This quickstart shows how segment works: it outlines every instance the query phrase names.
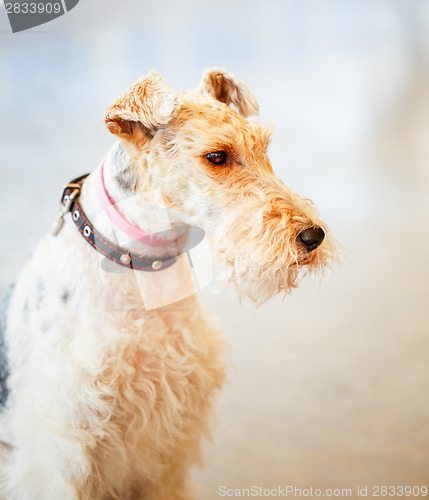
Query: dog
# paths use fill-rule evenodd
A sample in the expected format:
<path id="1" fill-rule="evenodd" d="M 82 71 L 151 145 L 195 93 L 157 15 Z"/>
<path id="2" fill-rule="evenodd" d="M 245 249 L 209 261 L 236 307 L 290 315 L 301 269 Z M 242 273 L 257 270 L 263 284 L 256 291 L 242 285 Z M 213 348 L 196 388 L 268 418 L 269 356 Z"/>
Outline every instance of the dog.
<path id="1" fill-rule="evenodd" d="M 173 92 L 159 74 L 152 72 L 140 79 L 106 110 L 105 123 L 117 141 L 102 162 L 90 175 L 75 179 L 65 187 L 53 232 L 42 239 L 3 304 L 0 343 L 0 498 L 11 500 L 104 500 L 108 499 L 187 500 L 194 498 L 188 479 L 189 467 L 200 460 L 200 442 L 210 431 L 212 403 L 226 376 L 222 354 L 226 344 L 214 321 L 198 303 L 196 290 L 212 280 L 220 287 L 232 282 L 240 298 L 248 297 L 259 305 L 279 292 L 287 294 L 305 273 L 324 270 L 333 259 L 336 245 L 310 200 L 300 197 L 275 176 L 267 154 L 272 129 L 246 119 L 259 113 L 257 101 L 247 86 L 225 69 L 213 68 L 205 71 L 201 83 L 192 92 Z"/>

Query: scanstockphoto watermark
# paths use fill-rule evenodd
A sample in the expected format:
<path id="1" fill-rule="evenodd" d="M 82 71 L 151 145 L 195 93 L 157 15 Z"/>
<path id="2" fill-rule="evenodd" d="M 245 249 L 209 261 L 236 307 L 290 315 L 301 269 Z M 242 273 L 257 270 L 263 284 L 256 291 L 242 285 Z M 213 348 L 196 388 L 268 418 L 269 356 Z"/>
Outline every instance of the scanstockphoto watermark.
<path id="1" fill-rule="evenodd" d="M 323 489 L 310 487 L 308 488 L 299 488 L 296 486 L 289 485 L 270 488 L 266 488 L 254 485 L 248 488 L 229 488 L 223 485 L 219 487 L 218 493 L 220 497 L 257 497 L 261 498 L 288 497 L 292 498 L 301 497 L 334 497 L 338 498 L 345 497 L 352 497 L 352 489 L 348 488 L 343 488 Z"/>
<path id="2" fill-rule="evenodd" d="M 63 15 L 71 10 L 78 4 L 79 0 L 39 0 L 37 1 L 27 0 L 2 1 L 13 33 L 24 31 L 49 22 Z"/>
<path id="3" fill-rule="evenodd" d="M 385 497 L 408 497 L 420 498 L 428 496 L 428 487 L 425 485 L 373 485 L 357 486 L 353 488 L 313 488 L 315 487 L 302 488 L 292 485 L 279 486 L 271 488 L 266 488 L 256 485 L 246 488 L 230 488 L 222 484 L 218 489 L 218 494 L 220 497 L 257 498 L 277 498 L 281 497 L 298 498 L 329 497 L 327 498 L 355 498 L 360 497 L 364 498 Z"/>

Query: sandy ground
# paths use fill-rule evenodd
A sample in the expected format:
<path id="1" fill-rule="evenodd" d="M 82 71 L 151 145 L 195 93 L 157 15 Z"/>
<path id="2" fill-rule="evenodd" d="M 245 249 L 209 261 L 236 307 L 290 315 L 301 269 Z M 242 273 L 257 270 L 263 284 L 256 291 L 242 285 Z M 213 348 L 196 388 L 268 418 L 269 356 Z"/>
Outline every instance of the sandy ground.
<path id="1" fill-rule="evenodd" d="M 232 365 L 230 383 L 221 400 L 218 411 L 219 422 L 213 445 L 207 447 L 205 469 L 195 475 L 203 499 L 218 498 L 219 487 L 225 485 L 230 488 L 292 486 L 303 488 L 349 488 L 357 499 L 357 487 L 380 485 L 425 485 L 428 479 L 429 407 L 426 395 L 429 389 L 427 359 L 429 350 L 428 323 L 425 311 L 429 285 L 418 277 L 429 273 L 428 263 L 414 262 L 399 265 L 407 249 L 407 241 L 395 245 L 395 229 L 385 230 L 382 235 L 374 228 L 363 228 L 347 241 L 351 244 L 346 261 L 338 272 L 322 283 L 307 281 L 286 301 L 273 300 L 255 313 L 252 307 L 239 308 L 225 296 L 205 299 L 221 317 L 232 339 Z M 370 238 L 372 245 L 364 244 Z"/>

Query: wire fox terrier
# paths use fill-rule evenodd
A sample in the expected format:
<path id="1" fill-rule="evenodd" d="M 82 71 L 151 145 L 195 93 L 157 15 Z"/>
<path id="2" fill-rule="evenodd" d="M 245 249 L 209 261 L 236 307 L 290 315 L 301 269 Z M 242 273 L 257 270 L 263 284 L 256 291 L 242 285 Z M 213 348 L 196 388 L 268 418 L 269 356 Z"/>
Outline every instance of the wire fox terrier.
<path id="1" fill-rule="evenodd" d="M 226 70 L 215 68 L 205 71 L 202 81 L 193 92 L 173 92 L 155 71 L 140 79 L 106 110 L 105 120 L 109 131 L 119 139 L 95 172 L 68 183 L 61 198 L 61 211 L 51 234 L 43 238 L 3 303 L 0 342 L 0 498 L 11 500 L 100 500 L 104 499 L 189 500 L 193 497 L 188 481 L 188 468 L 199 460 L 200 438 L 209 434 L 210 412 L 214 396 L 224 381 L 223 338 L 197 300 L 196 291 L 211 280 L 212 271 L 215 283 L 233 283 L 240 297 L 248 297 L 259 304 L 279 292 L 287 293 L 307 271 L 324 269 L 333 256 L 333 242 L 310 201 L 295 194 L 276 177 L 266 154 L 271 129 L 245 119 L 258 113 L 258 104 L 247 86 Z"/>

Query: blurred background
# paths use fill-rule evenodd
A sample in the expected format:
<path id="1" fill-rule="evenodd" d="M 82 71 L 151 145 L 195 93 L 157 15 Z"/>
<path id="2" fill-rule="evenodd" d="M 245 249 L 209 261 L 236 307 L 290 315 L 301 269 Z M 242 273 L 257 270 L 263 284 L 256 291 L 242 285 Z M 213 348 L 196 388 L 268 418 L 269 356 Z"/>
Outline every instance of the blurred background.
<path id="1" fill-rule="evenodd" d="M 220 486 L 234 488 L 294 485 L 301 488 L 351 488 L 355 499 L 357 486 L 429 484 L 429 0 L 172 0 L 146 1 L 82 0 L 70 13 L 32 30 L 12 35 L 2 1 L 0 5 L 0 209 L 0 294 L 12 283 L 40 236 L 48 230 L 55 215 L 61 187 L 68 180 L 93 169 L 114 140 L 104 127 L 103 109 L 140 75 L 156 68 L 176 91 L 195 88 L 204 68 L 217 65 L 236 73 L 252 90 L 260 103 L 261 119 L 276 125 L 269 156 L 279 177 L 301 195 L 311 198 L 345 250 L 345 261 L 325 280 L 306 280 L 287 299 L 275 298 L 257 310 L 250 304 L 239 305 L 231 289 L 218 296 L 205 289 L 201 298 L 217 316 L 231 341 L 229 381 L 216 406 L 218 420 L 212 442 L 205 447 L 204 468 L 193 471 L 199 500 L 218 499 Z"/>

